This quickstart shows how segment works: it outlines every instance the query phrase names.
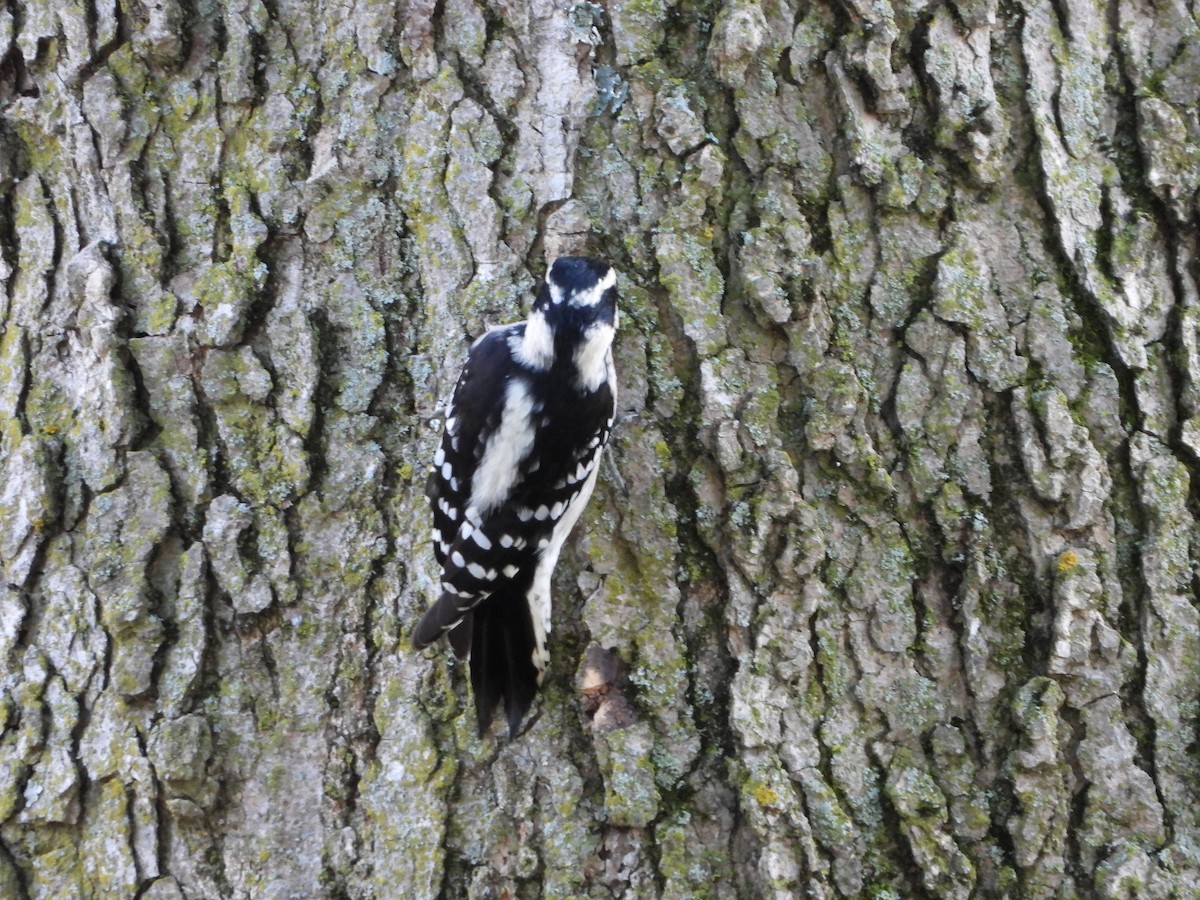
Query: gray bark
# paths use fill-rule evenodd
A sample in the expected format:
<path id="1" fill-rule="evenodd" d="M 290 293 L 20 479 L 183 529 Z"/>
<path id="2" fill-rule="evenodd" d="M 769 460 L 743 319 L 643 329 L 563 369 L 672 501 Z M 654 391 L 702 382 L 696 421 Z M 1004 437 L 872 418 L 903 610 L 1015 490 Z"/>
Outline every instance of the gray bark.
<path id="1" fill-rule="evenodd" d="M 30 0 L 0 10 L 0 889 L 3 897 L 1192 897 L 1200 893 L 1200 625 L 1195 563 L 1200 505 L 1200 31 L 1193 8 L 1176 0 L 953 2 L 583 0 L 129 1 Z M 551 667 L 531 729 L 517 741 L 476 738 L 464 669 L 443 649 L 412 653 L 407 637 L 436 584 L 422 484 L 446 399 L 470 338 L 520 316 L 547 257 L 576 250 L 607 258 L 622 272 L 621 420 L 594 500 L 558 571 Z"/>

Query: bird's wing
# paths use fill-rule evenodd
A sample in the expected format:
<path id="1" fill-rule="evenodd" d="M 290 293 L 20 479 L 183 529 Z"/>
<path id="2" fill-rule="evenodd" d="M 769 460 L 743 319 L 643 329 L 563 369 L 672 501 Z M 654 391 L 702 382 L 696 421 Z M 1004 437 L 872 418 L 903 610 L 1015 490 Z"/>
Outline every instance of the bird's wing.
<path id="1" fill-rule="evenodd" d="M 521 333 L 518 326 L 490 331 L 473 346 L 454 392 L 442 438 L 425 490 L 432 504 L 435 556 L 442 569 L 441 596 L 414 631 L 414 646 L 424 647 L 455 627 L 468 612 L 502 586 L 533 567 L 540 529 L 521 522 L 510 499 L 528 477 L 527 464 L 536 430 L 532 407 L 513 410 L 514 400 L 524 389 L 518 372 L 500 380 L 484 373 L 510 370 L 508 338 Z M 455 643 L 456 652 L 466 650 Z"/>
<path id="2" fill-rule="evenodd" d="M 473 477 L 490 438 L 500 424 L 507 384 L 504 380 L 490 377 L 485 373 L 495 371 L 495 356 L 508 353 L 505 340 L 507 329 L 488 332 L 473 346 L 456 386 L 449 406 L 440 444 L 426 484 L 426 494 L 432 505 L 435 555 L 439 564 L 444 566 L 470 500 Z"/>

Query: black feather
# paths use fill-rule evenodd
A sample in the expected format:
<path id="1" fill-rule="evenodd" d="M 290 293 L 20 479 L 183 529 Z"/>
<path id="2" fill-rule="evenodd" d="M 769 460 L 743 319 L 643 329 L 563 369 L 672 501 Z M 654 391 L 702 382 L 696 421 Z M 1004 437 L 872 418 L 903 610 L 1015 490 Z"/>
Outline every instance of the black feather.
<path id="1" fill-rule="evenodd" d="M 504 700 L 505 714 L 511 737 L 515 738 L 520 730 L 520 726 L 535 697 L 538 685 L 538 672 L 532 661 L 535 648 L 535 638 L 531 615 L 523 593 L 506 590 L 493 595 L 473 613 L 473 619 L 470 673 L 479 733 L 482 738 L 489 728 L 500 700 Z"/>

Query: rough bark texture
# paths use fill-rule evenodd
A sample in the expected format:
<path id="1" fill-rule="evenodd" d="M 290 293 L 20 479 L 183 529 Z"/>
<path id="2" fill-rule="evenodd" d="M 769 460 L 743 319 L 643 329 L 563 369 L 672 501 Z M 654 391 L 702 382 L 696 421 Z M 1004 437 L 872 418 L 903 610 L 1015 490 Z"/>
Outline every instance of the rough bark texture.
<path id="1" fill-rule="evenodd" d="M 1182 0 L 967 0 L 939 5 L 841 0 L 398 0 L 229 0 L 28 0 L 0 10 L 0 672 L 0 897 L 1059 897 L 1196 896 L 1200 889 L 1200 623 L 1195 566 L 1200 506 L 1200 26 Z M 558 574 L 552 666 L 532 728 L 517 742 L 476 739 L 462 665 L 407 643 L 434 576 L 422 477 L 466 343 L 489 325 L 519 318 L 546 256 L 585 248 L 622 270 L 621 420 L 596 498 Z"/>

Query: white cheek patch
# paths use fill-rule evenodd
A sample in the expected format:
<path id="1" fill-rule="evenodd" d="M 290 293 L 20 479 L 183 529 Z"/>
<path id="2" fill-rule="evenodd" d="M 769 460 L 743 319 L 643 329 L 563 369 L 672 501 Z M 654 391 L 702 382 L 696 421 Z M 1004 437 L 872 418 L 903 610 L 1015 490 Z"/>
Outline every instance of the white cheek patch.
<path id="1" fill-rule="evenodd" d="M 588 327 L 575 353 L 575 362 L 581 384 L 587 391 L 595 391 L 608 379 L 610 364 L 610 350 L 615 331 L 612 325 L 605 323 L 595 323 Z"/>

